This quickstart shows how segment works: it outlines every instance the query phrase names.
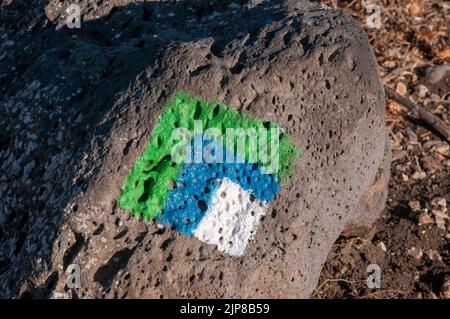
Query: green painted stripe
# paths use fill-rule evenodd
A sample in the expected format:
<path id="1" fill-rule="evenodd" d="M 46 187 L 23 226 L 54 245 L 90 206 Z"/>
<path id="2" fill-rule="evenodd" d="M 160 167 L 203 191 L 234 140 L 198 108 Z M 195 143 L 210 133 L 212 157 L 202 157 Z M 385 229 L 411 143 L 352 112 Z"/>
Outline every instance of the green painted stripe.
<path id="1" fill-rule="evenodd" d="M 181 171 L 182 163 L 173 162 L 171 156 L 172 151 L 180 141 L 172 141 L 171 137 L 174 130 L 178 128 L 184 128 L 193 134 L 195 121 L 201 121 L 203 129 L 216 128 L 225 134 L 227 128 L 256 129 L 257 134 L 259 128 L 278 128 L 283 132 L 280 139 L 279 150 L 279 171 L 275 174 L 281 182 L 288 179 L 292 173 L 295 158 L 299 156 L 300 150 L 295 147 L 289 137 L 279 125 L 268 122 L 262 119 L 252 118 L 247 115 L 234 110 L 227 106 L 214 102 L 208 102 L 181 92 L 176 92 L 169 100 L 160 118 L 159 122 L 152 131 L 149 143 L 141 156 L 136 162 L 125 181 L 122 193 L 118 199 L 119 205 L 124 209 L 133 213 L 136 217 L 143 216 L 148 221 L 156 216 L 164 207 L 167 196 L 171 189 L 170 184 L 174 183 Z M 238 154 L 247 160 L 259 150 L 257 145 L 246 145 L 245 154 Z M 259 162 L 262 167 L 267 167 L 267 164 Z M 268 135 L 270 141 L 270 129 Z"/>

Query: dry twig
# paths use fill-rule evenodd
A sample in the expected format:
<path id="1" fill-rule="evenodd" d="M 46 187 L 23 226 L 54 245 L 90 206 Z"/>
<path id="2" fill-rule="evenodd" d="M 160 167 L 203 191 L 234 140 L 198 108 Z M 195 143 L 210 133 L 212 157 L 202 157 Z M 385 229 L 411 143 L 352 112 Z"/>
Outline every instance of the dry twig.
<path id="1" fill-rule="evenodd" d="M 393 100 L 398 103 L 402 104 L 415 114 L 419 118 L 431 126 L 437 131 L 450 143 L 450 125 L 445 122 L 430 112 L 425 109 L 415 102 L 399 94 L 394 90 L 385 85 L 385 91 L 388 98 Z"/>

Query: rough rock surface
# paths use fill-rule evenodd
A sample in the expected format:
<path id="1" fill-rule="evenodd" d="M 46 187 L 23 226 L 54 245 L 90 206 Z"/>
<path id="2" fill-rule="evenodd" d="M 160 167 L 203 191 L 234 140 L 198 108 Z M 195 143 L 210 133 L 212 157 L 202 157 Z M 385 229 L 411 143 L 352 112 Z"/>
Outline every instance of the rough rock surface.
<path id="1" fill-rule="evenodd" d="M 64 10 L 71 2 L 51 0 L 9 0 L 2 4 L 0 14 L 0 100 L 2 133 L 0 139 L 1 190 L 0 203 L 0 297 L 308 297 L 315 286 L 331 246 L 346 225 L 367 229 L 383 205 L 389 158 L 384 121 L 384 95 L 375 60 L 365 34 L 355 21 L 344 14 L 306 1 L 254 1 L 247 3 L 224 1 L 165 2 L 97 1 L 80 1 L 84 20 L 80 30 L 66 28 Z M 296 163 L 296 172 L 272 203 L 244 257 L 238 258 L 226 256 L 214 247 L 157 225 L 147 225 L 132 218 L 117 206 L 116 200 L 125 177 L 148 141 L 148 137 L 163 106 L 173 90 L 183 90 L 209 100 L 217 100 L 248 113 L 280 124 L 304 151 Z M 69 289 L 66 285 L 67 267 L 75 263 L 81 268 L 81 288 Z"/>

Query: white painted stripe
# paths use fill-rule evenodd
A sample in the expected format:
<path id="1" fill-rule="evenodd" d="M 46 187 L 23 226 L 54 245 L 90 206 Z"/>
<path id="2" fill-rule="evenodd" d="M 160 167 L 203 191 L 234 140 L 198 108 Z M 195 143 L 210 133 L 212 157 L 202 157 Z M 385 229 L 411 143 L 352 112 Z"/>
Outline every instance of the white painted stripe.
<path id="1" fill-rule="evenodd" d="M 216 192 L 212 199 L 207 212 L 193 233 L 200 240 L 208 244 L 216 244 L 219 250 L 233 256 L 242 256 L 247 246 L 248 242 L 254 238 L 256 232 L 262 216 L 266 214 L 267 208 L 267 204 L 260 201 L 253 196 L 251 197 L 249 192 L 245 191 L 241 186 L 227 179 L 223 179 L 221 185 Z"/>

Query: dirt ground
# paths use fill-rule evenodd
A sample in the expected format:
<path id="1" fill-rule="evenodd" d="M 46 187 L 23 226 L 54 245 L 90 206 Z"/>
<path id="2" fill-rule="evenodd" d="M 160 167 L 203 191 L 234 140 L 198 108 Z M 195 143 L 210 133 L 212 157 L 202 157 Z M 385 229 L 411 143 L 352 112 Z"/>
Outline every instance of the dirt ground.
<path id="1" fill-rule="evenodd" d="M 319 284 L 313 294 L 314 298 L 450 298 L 450 227 L 448 217 L 448 207 L 450 203 L 450 157 L 449 144 L 434 130 L 415 118 L 406 108 L 387 99 L 387 122 L 393 148 L 392 174 L 387 205 L 380 219 L 366 238 L 352 237 L 348 238 L 341 236 L 335 244 L 323 269 Z M 361 5 L 361 1 L 320 1 L 331 6 L 337 6 L 360 19 L 365 26 L 378 60 L 381 74 L 385 84 L 422 105 L 448 123 L 450 116 L 450 48 L 449 43 L 450 1 L 432 1 L 384 0 L 366 2 L 379 4 L 381 8 L 381 29 L 369 29 L 365 20 L 370 16 Z M 366 282 L 368 264 L 378 264 L 381 271 L 381 288 L 369 289 Z"/>

